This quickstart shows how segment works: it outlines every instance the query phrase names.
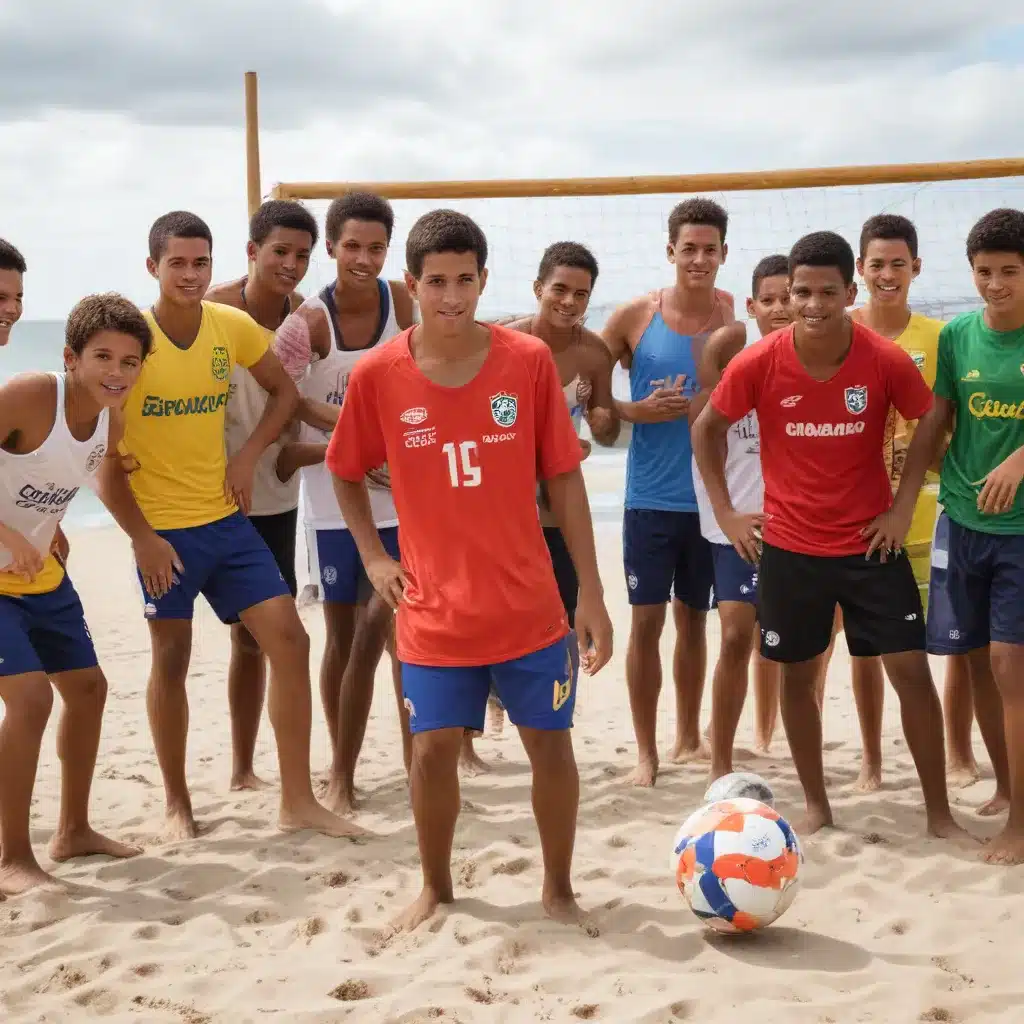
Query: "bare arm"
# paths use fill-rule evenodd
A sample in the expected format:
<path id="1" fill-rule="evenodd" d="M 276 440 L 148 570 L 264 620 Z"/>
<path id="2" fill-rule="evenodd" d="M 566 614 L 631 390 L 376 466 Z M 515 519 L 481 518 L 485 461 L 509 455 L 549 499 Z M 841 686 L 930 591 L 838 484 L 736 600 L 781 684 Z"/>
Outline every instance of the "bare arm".
<path id="1" fill-rule="evenodd" d="M 639 299 L 613 310 L 601 333 L 602 340 L 609 352 L 612 365 L 619 363 L 626 369 L 630 367 L 632 354 L 631 336 L 636 317 Z M 620 401 L 616 399 L 613 404 L 621 420 L 631 423 L 637 422 L 633 417 L 635 403 L 628 401 Z"/>
<path id="2" fill-rule="evenodd" d="M 713 332 L 704 347 L 697 369 L 697 382 L 700 392 L 691 399 L 689 417 L 692 426 L 708 401 L 710 394 L 721 378 L 724 369 L 732 358 L 746 345 L 746 330 L 744 324 L 733 322 Z"/>
<path id="3" fill-rule="evenodd" d="M 276 467 L 276 473 L 281 482 L 286 482 L 299 470 L 306 467 L 320 464 L 326 459 L 327 443 L 307 442 L 295 441 L 285 445 L 278 456 Z"/>
<path id="4" fill-rule="evenodd" d="M 414 325 L 417 320 L 416 305 L 404 282 L 392 281 L 390 284 L 392 299 L 394 303 L 395 319 L 400 330 L 404 330 Z"/>
<path id="5" fill-rule="evenodd" d="M 331 432 L 336 424 L 340 413 L 340 406 L 311 399 L 300 395 L 297 417 L 300 421 L 324 432 Z"/>
<path id="6" fill-rule="evenodd" d="M 621 422 L 616 403 L 612 393 L 612 368 L 614 363 L 599 336 L 588 333 L 584 336 L 587 346 L 591 392 L 586 411 L 586 418 L 594 438 L 601 445 L 610 446 L 614 445 L 620 433 Z"/>

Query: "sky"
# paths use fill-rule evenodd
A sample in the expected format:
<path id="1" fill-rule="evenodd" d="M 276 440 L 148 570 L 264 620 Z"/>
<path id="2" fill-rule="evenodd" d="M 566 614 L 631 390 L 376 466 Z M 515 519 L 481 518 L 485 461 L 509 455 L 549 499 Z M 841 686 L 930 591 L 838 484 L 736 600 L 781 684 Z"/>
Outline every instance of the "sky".
<path id="1" fill-rule="evenodd" d="M 242 78 L 247 69 L 260 74 L 263 191 L 282 180 L 385 180 L 592 176 L 1024 157 L 1024 16 L 1018 3 L 977 7 L 959 0 L 862 0 L 853 6 L 792 0 L 723 0 L 701 5 L 654 0 L 516 0 L 433 0 L 428 5 L 407 0 L 244 0 L 108 0 L 96 5 L 69 0 L 4 0 L 0 7 L 0 232 L 27 257 L 26 317 L 59 320 L 83 293 L 114 289 L 145 305 L 155 296 L 144 266 L 146 237 L 151 220 L 170 209 L 192 209 L 213 227 L 216 280 L 244 273 L 246 221 Z M 921 288 L 951 294 L 970 286 L 962 259 L 963 236 L 975 217 L 994 205 L 1024 206 L 1024 180 L 966 184 L 950 189 L 821 190 L 729 195 L 731 257 L 722 275 L 739 292 L 755 258 L 823 226 L 854 233 L 860 220 L 883 207 L 912 212 L 926 241 Z M 603 267 L 599 296 L 613 302 L 666 281 L 664 222 L 674 196 L 579 202 L 522 200 L 466 204 L 488 231 L 494 253 L 490 301 L 516 311 L 544 245 L 563 236 L 591 243 Z M 398 203 L 399 234 L 430 204 Z M 331 270 L 321 254 L 307 284 L 321 283 Z M 400 238 L 387 269 L 402 269 Z"/>

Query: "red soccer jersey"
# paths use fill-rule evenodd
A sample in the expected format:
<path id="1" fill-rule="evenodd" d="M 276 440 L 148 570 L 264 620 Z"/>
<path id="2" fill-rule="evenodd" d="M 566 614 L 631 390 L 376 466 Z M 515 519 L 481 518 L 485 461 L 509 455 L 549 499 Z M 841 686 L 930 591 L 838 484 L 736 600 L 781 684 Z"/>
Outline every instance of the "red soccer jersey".
<path id="1" fill-rule="evenodd" d="M 541 340 L 493 325 L 489 353 L 477 376 L 462 388 L 448 388 L 432 382 L 418 369 L 410 350 L 411 328 L 366 356 L 353 368 L 339 419 L 328 446 L 326 465 L 341 479 L 358 482 L 371 469 L 387 461 L 399 522 L 399 545 L 408 585 L 397 615 L 398 655 L 404 662 L 434 666 L 480 666 L 501 663 L 540 649 L 567 635 L 568 625 L 539 518 L 536 500 L 537 481 L 575 470 L 581 462 L 581 448 L 570 418 L 552 354 Z"/>
<path id="2" fill-rule="evenodd" d="M 890 405 L 908 420 L 917 420 L 932 407 L 932 394 L 910 356 L 895 343 L 854 322 L 851 347 L 841 367 L 829 381 L 817 381 L 806 372 L 795 353 L 793 326 L 778 330 L 741 352 L 730 362 L 710 399 L 714 409 L 733 423 L 753 409 L 758 417 L 767 520 L 763 532 L 764 542 L 789 551 L 826 556 L 862 554 L 868 546 L 860 531 L 892 504 L 892 492 L 884 460 L 883 436 Z"/>

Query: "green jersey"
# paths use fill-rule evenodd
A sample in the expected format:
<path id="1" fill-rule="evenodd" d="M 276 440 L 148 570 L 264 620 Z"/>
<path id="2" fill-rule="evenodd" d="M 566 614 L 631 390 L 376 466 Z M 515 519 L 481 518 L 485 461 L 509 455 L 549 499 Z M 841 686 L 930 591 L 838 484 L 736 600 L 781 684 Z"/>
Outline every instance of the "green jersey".
<path id="1" fill-rule="evenodd" d="M 967 528 L 988 534 L 1024 534 L 1024 485 L 1018 491 L 1011 510 L 997 515 L 980 513 L 976 503 L 986 476 L 1024 443 L 1024 328 L 1006 332 L 995 331 L 986 325 L 982 310 L 960 315 L 943 327 L 939 339 L 935 394 L 952 402 L 955 407 L 955 424 L 950 446 L 942 465 L 939 501 L 951 519 Z"/>

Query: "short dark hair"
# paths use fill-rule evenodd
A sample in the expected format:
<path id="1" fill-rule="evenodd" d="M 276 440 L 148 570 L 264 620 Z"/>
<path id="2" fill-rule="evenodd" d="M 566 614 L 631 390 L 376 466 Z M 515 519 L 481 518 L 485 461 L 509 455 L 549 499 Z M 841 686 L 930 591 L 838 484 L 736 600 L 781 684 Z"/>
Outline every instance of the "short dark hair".
<path id="1" fill-rule="evenodd" d="M 781 276 L 788 276 L 789 270 L 789 261 L 787 256 L 783 254 L 774 254 L 762 258 L 755 267 L 752 274 L 751 289 L 751 297 L 757 299 L 761 282 L 768 277 Z"/>
<path id="2" fill-rule="evenodd" d="M 169 241 L 173 238 L 206 240 L 212 253 L 212 234 L 208 225 L 199 216 L 187 211 L 173 211 L 159 217 L 152 225 L 149 235 L 149 255 L 157 263 L 166 250 Z"/>
<path id="3" fill-rule="evenodd" d="M 791 278 L 798 266 L 825 267 L 835 267 L 841 274 L 844 284 L 849 285 L 853 283 L 855 270 L 855 258 L 851 245 L 840 235 L 831 231 L 818 231 L 805 235 L 796 242 L 789 253 L 788 262 L 788 271 Z"/>
<path id="4" fill-rule="evenodd" d="M 1008 208 L 999 208 L 986 213 L 975 224 L 969 232 L 966 243 L 967 258 L 972 265 L 976 255 L 981 252 L 1015 253 L 1024 258 L 1024 211 Z"/>
<path id="5" fill-rule="evenodd" d="M 376 194 L 365 192 L 349 192 L 332 201 L 327 212 L 325 222 L 325 231 L 327 242 L 336 242 L 341 236 L 345 223 L 351 219 L 380 223 L 384 226 L 388 243 L 391 241 L 394 224 L 394 214 L 392 206 L 388 200 Z"/>
<path id="6" fill-rule="evenodd" d="M 877 240 L 906 242 L 912 259 L 918 259 L 918 236 L 914 223 L 902 215 L 882 213 L 871 217 L 863 224 L 859 244 L 860 259 L 865 258 L 867 248 L 871 241 Z"/>
<path id="7" fill-rule="evenodd" d="M 311 235 L 311 246 L 315 246 L 319 237 L 319 229 L 315 218 L 305 206 L 297 201 L 272 199 L 263 203 L 253 215 L 249 225 L 249 239 L 258 245 L 262 245 L 270 234 L 277 228 L 289 229 L 306 232 Z"/>
<path id="8" fill-rule="evenodd" d="M 703 197 L 695 197 L 681 202 L 674 207 L 669 216 L 668 223 L 669 243 L 674 244 L 682 227 L 687 224 L 712 226 L 718 228 L 721 243 L 725 242 L 728 223 L 728 214 L 722 206 L 713 200 Z"/>
<path id="9" fill-rule="evenodd" d="M 110 292 L 86 296 L 76 304 L 69 314 L 65 329 L 65 344 L 79 356 L 93 337 L 102 331 L 112 331 L 132 336 L 138 340 L 142 349 L 142 358 L 148 357 L 152 344 L 152 332 L 147 320 L 138 307 L 118 293 Z"/>
<path id="10" fill-rule="evenodd" d="M 25 273 L 27 269 L 27 265 L 25 259 L 17 248 L 2 238 L 0 238 L 0 270 L 14 271 L 21 274 Z"/>
<path id="11" fill-rule="evenodd" d="M 588 271 L 591 276 L 591 288 L 595 284 L 599 271 L 598 263 L 590 250 L 582 244 L 569 241 L 563 241 L 550 244 L 542 255 L 537 274 L 537 279 L 544 283 L 558 267 L 569 267 Z"/>
<path id="12" fill-rule="evenodd" d="M 482 230 L 469 216 L 450 209 L 437 209 L 421 216 L 415 223 L 409 233 L 406 242 L 406 265 L 410 274 L 418 279 L 422 276 L 425 258 L 430 254 L 447 253 L 472 253 L 476 256 L 477 270 L 482 271 L 486 264 L 488 249 L 486 238 Z"/>

